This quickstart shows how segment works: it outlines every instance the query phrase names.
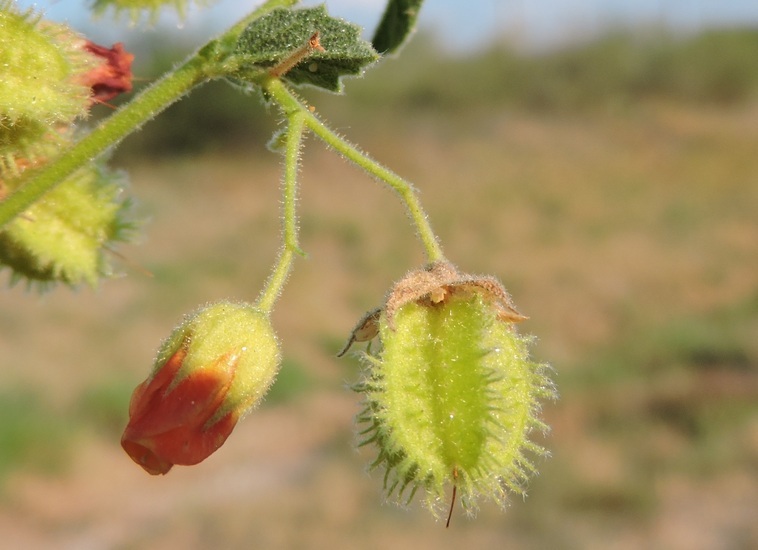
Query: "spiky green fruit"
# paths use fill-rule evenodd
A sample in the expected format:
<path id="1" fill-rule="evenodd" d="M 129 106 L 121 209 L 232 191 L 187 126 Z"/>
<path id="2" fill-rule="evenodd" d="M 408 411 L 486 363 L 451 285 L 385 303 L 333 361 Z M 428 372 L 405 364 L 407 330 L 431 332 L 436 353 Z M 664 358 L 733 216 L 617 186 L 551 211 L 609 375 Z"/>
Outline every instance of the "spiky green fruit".
<path id="1" fill-rule="evenodd" d="M 109 247 L 118 241 L 128 240 L 135 224 L 130 219 L 129 202 L 121 198 L 124 185 L 123 176 L 110 171 L 102 165 L 93 163 L 75 173 L 0 230 L 0 264 L 12 268 L 12 281 L 25 279 L 32 283 L 41 283 L 42 287 L 55 282 L 62 282 L 74 286 L 84 283 L 95 286 L 99 279 L 112 273 L 108 255 Z"/>
<path id="2" fill-rule="evenodd" d="M 504 319 L 500 302 L 505 293 L 490 287 L 491 279 L 460 275 L 453 269 L 454 276 L 439 286 L 427 286 L 393 304 L 393 296 L 408 289 L 409 285 L 398 284 L 379 316 L 378 325 L 382 349 L 377 356 L 367 355 L 368 375 L 358 388 L 365 396 L 365 407 L 358 420 L 365 425 L 362 444 L 375 444 L 379 454 L 372 466 L 385 468 L 385 486 L 388 496 L 410 499 L 419 487 L 427 492 L 427 504 L 437 513 L 454 486 L 466 510 L 473 510 L 480 497 L 505 504 L 508 492 L 523 492 L 524 482 L 535 471 L 529 456 L 543 454 L 544 450 L 529 439 L 531 431 L 547 429 L 538 417 L 540 399 L 553 397 L 554 389 L 546 374 L 546 366 L 530 361 L 528 348 L 530 340 L 516 332 L 512 321 Z M 411 274 L 408 278 L 449 275 L 449 264 Z"/>

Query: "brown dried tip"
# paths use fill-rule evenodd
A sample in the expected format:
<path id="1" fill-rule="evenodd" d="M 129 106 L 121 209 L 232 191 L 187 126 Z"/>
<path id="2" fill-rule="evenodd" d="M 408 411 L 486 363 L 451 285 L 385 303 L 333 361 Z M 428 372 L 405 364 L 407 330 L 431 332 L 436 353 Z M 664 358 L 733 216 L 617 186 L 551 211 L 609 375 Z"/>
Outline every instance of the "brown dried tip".
<path id="1" fill-rule="evenodd" d="M 498 280 L 489 276 L 478 276 L 461 273 L 448 261 L 438 261 L 427 265 L 423 269 L 411 272 L 395 284 L 387 299 L 384 307 L 388 325 L 394 327 L 393 321 L 396 311 L 409 302 L 425 303 L 431 306 L 442 303 L 453 294 L 477 292 L 496 307 L 498 317 L 501 321 L 515 323 L 529 318 L 517 311 L 509 294 Z"/>
<path id="2" fill-rule="evenodd" d="M 292 69 L 299 63 L 310 55 L 314 51 L 324 52 L 325 50 L 320 43 L 320 34 L 317 30 L 309 39 L 306 44 L 296 49 L 285 58 L 270 69 L 269 74 L 275 77 L 280 77 L 284 75 Z"/>

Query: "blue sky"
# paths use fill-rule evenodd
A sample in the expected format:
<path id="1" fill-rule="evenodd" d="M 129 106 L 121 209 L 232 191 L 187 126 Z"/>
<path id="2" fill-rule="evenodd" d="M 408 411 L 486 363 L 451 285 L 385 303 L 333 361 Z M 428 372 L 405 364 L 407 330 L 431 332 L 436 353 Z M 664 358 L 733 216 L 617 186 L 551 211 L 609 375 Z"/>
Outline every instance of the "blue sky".
<path id="1" fill-rule="evenodd" d="M 715 26 L 747 25 L 758 28 L 758 0 L 426 0 L 420 19 L 422 27 L 436 29 L 445 35 L 445 41 L 453 49 L 464 50 L 474 48 L 495 37 L 500 37 L 528 47 L 544 47 L 590 36 L 612 25 L 632 26 L 636 24 L 662 22 L 672 27 L 686 31 Z M 42 11 L 51 19 L 68 22 L 101 42 L 139 40 L 139 35 L 147 31 L 136 29 L 129 30 L 124 23 L 116 25 L 107 17 L 93 25 L 83 9 L 88 0 L 18 0 L 18 4 L 25 7 L 33 6 Z M 210 36 L 229 25 L 259 2 L 252 0 L 218 0 L 212 7 L 192 10 L 182 30 Z M 368 36 L 380 17 L 385 0 L 326 0 L 331 14 L 346 18 L 366 28 Z M 174 17 L 162 17 L 162 33 L 179 27 Z M 319 1 L 304 1 L 303 5 L 316 5 Z"/>

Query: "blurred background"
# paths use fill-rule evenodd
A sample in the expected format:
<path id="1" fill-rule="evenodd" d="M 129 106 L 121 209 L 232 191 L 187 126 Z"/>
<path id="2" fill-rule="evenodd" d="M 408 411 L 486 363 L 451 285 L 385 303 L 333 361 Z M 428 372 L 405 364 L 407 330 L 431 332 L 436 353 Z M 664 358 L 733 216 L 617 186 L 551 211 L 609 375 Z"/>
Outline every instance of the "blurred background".
<path id="1" fill-rule="evenodd" d="M 358 318 L 379 303 L 392 282 L 423 262 L 421 249 L 395 196 L 309 138 L 304 152 L 300 209 L 303 247 L 310 257 L 299 261 L 273 316 L 286 358 L 279 378 L 262 407 L 243 421 L 223 447 L 203 464 L 154 479 L 135 466 L 118 446 L 132 388 L 148 374 L 156 347 L 183 315 L 209 300 L 254 299 L 278 250 L 280 161 L 265 145 L 278 124 L 278 114 L 220 81 L 203 86 L 126 141 L 112 159 L 129 173 L 138 212 L 146 221 L 141 245 L 120 248 L 127 261 L 114 258 L 124 276 L 91 289 L 57 289 L 41 296 L 18 285 L 2 290 L 0 313 L 0 538 L 8 548 L 233 548 L 366 548 L 746 549 L 758 547 L 758 167 L 758 8 L 754 2 L 613 1 L 426 1 L 420 31 L 398 58 L 383 61 L 338 96 L 303 90 L 302 94 L 335 129 L 416 184 L 449 258 L 467 272 L 497 274 L 530 319 L 519 328 L 535 335 L 534 356 L 553 365 L 561 399 L 543 406 L 552 433 L 537 439 L 551 451 L 528 486 L 528 498 L 515 497 L 505 512 L 485 502 L 474 519 L 457 510 L 449 530 L 415 502 L 407 510 L 382 502 L 381 473 L 365 473 L 373 451 L 356 449 L 352 421 L 361 401 L 348 387 L 361 377 L 356 357 L 334 358 Z M 107 44 L 120 40 L 136 55 L 137 88 L 147 84 L 244 11 L 247 2 L 222 2 L 206 11 L 193 10 L 181 28 L 168 16 L 154 30 L 117 28 L 108 18 L 94 24 L 83 16 L 80 3 L 60 1 L 36 5 Z M 374 29 L 382 2 L 326 2 L 334 12 Z"/>

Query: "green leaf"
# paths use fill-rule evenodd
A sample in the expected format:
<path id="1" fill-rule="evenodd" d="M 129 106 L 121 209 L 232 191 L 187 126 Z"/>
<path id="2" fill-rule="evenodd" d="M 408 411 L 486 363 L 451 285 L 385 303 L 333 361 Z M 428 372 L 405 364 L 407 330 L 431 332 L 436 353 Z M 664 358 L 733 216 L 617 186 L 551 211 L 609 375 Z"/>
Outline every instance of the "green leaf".
<path id="1" fill-rule="evenodd" d="M 330 17 L 323 6 L 309 9 L 297 10 L 278 9 L 250 24 L 240 36 L 235 53 L 242 61 L 242 68 L 235 76 L 242 80 L 256 82 L 260 76 L 262 68 L 270 68 L 285 60 L 300 48 L 304 47 L 316 31 L 320 34 L 320 43 L 324 51 L 315 50 L 281 77 L 295 85 L 307 84 L 337 92 L 342 90 L 341 77 L 349 75 L 359 75 L 367 65 L 379 58 L 369 43 L 360 39 L 360 28 L 343 20 Z"/>
<path id="2" fill-rule="evenodd" d="M 388 54 L 397 51 L 409 37 L 415 28 L 418 14 L 424 0 L 389 0 L 381 21 L 372 40 L 374 49 L 383 54 Z"/>

